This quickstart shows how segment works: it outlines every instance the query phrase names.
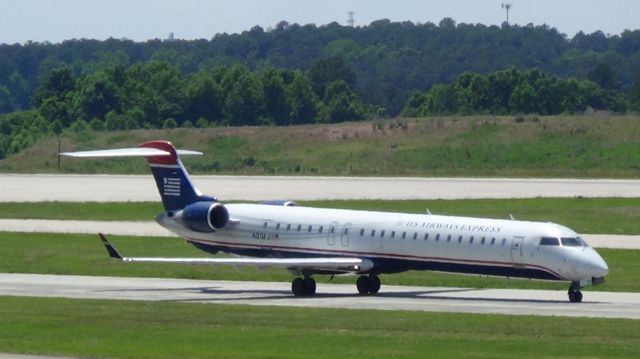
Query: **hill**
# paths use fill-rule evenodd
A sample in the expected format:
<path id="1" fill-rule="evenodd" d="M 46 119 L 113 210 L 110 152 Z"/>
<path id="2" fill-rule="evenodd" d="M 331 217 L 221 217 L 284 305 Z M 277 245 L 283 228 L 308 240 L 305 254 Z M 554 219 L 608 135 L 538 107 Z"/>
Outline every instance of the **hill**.
<path id="1" fill-rule="evenodd" d="M 184 159 L 191 173 L 210 174 L 327 175 L 383 176 L 500 176 L 633 178 L 640 176 L 640 116 L 611 116 L 604 113 L 580 116 L 507 116 L 439 117 L 277 127 L 224 127 L 200 129 L 140 130 L 108 132 L 65 132 L 61 143 L 63 151 L 131 146 L 153 139 L 169 139 L 178 147 L 204 151 L 204 157 Z M 0 172 L 57 172 L 57 143 L 55 137 L 48 137 L 22 152 L 0 160 Z M 146 163 L 138 159 L 82 160 L 62 158 L 60 173 L 147 173 Z"/>

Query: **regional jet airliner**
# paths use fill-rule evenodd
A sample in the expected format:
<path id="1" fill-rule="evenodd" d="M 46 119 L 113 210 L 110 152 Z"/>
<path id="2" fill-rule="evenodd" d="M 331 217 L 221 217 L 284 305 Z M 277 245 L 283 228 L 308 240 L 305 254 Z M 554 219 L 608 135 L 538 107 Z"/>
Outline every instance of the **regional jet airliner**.
<path id="1" fill-rule="evenodd" d="M 315 275 L 357 274 L 356 289 L 360 294 L 377 294 L 381 286 L 379 275 L 414 270 L 424 270 L 570 282 L 568 295 L 570 302 L 582 302 L 581 287 L 603 283 L 609 268 L 599 254 L 571 229 L 552 223 L 434 215 L 317 208 L 298 206 L 292 201 L 277 200 L 260 203 L 222 204 L 217 198 L 202 194 L 193 184 L 178 156 L 200 154 L 194 151 L 178 150 L 168 141 L 151 141 L 134 148 L 73 152 L 67 152 L 62 155 L 77 157 L 110 157 L 133 156 L 146 157 L 166 211 L 156 217 L 157 223 L 183 238 L 190 244 L 208 253 L 229 253 L 240 257 L 169 258 L 155 257 L 124 257 L 100 234 L 110 256 L 126 262 L 151 262 L 273 267 L 285 268 L 295 275 L 290 288 L 295 296 L 313 296 L 316 291 Z"/>

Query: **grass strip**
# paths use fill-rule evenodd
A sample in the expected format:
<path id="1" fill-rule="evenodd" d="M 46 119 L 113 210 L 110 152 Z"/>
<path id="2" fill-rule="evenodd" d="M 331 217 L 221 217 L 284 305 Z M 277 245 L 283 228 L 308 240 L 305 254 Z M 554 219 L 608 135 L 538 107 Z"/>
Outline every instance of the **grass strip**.
<path id="1" fill-rule="evenodd" d="M 342 358 L 350 357 L 373 358 L 459 357 L 586 357 L 636 357 L 640 349 L 640 321 L 612 319 L 570 318 L 444 313 L 276 307 L 164 302 L 148 302 L 46 298 L 0 297 L 0 351 L 43 354 L 119 358 Z"/>
<path id="2" fill-rule="evenodd" d="M 106 251 L 95 235 L 39 234 L 0 232 L 0 272 L 113 276 L 179 278 L 191 279 L 224 280 L 290 281 L 292 277 L 287 271 L 280 269 L 237 268 L 230 266 L 212 266 L 154 263 L 124 263 L 108 258 Z M 384 285 L 405 285 L 486 288 L 517 288 L 566 290 L 569 284 L 562 282 L 551 282 L 441 273 L 422 271 L 411 271 L 402 273 L 380 276 Z M 608 263 L 610 272 L 604 285 L 584 288 L 586 290 L 640 292 L 640 250 L 599 249 L 598 251 Z M 110 240 L 125 256 L 162 256 L 205 257 L 209 255 L 176 238 L 130 237 L 114 237 Z M 331 282 L 355 284 L 356 276 L 337 276 Z M 327 276 L 314 276 L 319 283 L 325 283 L 331 279 Z"/>

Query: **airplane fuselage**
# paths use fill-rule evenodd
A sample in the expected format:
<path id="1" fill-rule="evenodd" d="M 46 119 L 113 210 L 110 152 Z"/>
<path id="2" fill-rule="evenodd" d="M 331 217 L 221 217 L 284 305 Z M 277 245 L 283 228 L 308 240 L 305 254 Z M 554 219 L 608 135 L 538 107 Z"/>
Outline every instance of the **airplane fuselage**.
<path id="1" fill-rule="evenodd" d="M 566 227 L 551 223 L 417 214 L 395 213 L 254 204 L 225 204 L 233 221 L 215 232 L 205 233 L 191 230 L 166 214 L 158 216 L 158 223 L 186 239 L 200 249 L 214 253 L 219 251 L 252 257 L 316 257 L 337 256 L 366 258 L 374 264 L 372 269 L 363 268 L 363 272 L 378 273 L 391 273 L 409 270 L 426 270 L 578 282 L 586 283 L 607 273 L 606 265 L 597 253 L 583 242 L 575 232 Z M 557 238 L 557 245 L 541 244 L 542 238 Z M 563 239 L 576 239 L 568 245 L 562 245 Z"/>

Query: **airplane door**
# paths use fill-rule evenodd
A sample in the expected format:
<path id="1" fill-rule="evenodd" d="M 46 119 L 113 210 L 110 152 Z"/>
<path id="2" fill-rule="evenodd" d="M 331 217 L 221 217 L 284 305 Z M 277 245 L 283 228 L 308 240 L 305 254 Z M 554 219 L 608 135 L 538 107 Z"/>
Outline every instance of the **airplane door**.
<path id="1" fill-rule="evenodd" d="M 514 237 L 511 246 L 511 250 L 512 262 L 514 266 L 518 266 L 523 264 L 523 243 L 524 237 L 518 236 Z"/>
<path id="2" fill-rule="evenodd" d="M 349 238 L 351 226 L 352 224 L 350 223 L 346 223 L 342 229 L 341 236 L 341 243 L 343 247 L 348 247 L 349 245 Z"/>
<path id="3" fill-rule="evenodd" d="M 338 222 L 331 222 L 331 223 L 328 230 L 327 237 L 327 243 L 330 247 L 331 246 L 335 245 L 336 238 L 340 236 L 340 232 L 339 234 L 340 229 L 338 226 Z"/>

